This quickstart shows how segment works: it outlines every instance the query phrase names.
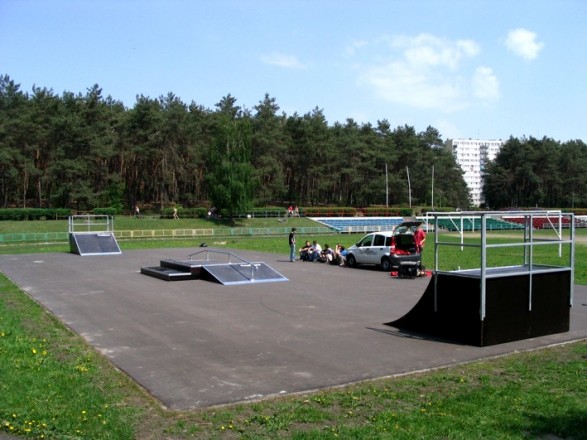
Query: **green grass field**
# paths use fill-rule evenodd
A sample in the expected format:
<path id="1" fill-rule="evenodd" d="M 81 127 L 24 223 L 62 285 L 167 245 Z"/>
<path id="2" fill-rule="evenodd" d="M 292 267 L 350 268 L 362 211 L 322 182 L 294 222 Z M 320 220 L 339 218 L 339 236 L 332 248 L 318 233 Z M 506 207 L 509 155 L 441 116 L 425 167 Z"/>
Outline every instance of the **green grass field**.
<path id="1" fill-rule="evenodd" d="M 555 439 L 587 439 L 587 345 L 585 341 L 397 378 L 378 380 L 346 387 L 258 402 L 184 412 L 165 411 L 135 383 L 33 301 L 5 277 L 0 274 L 0 431 L 28 438 L 85 439 L 296 439 Z M 227 248 L 288 253 L 285 236 L 238 236 L 218 239 Z M 53 232 L 67 229 L 67 223 L 45 222 L 0 224 L 0 234 L 19 232 Z M 0 246 L 0 253 L 29 252 L 69 252 L 67 243 L 26 243 Z M 134 240 L 121 242 L 122 250 L 158 247 L 195 247 L 194 240 Z M 140 229 L 167 228 L 171 220 L 140 220 L 125 218 L 116 220 L 116 230 L 134 227 L 140 222 Z M 587 285 L 585 245 L 576 244 L 576 280 Z M 457 246 L 444 256 L 450 264 L 475 264 L 477 257 L 464 257 Z M 352 244 L 359 235 L 325 235 L 314 237 L 324 242 Z M 251 227 L 281 227 L 276 219 L 250 220 L 238 220 Z M 501 252 L 493 258 L 499 263 L 519 260 L 519 251 Z M 174 223 L 178 228 L 196 227 L 204 220 L 181 220 Z M 286 227 L 307 227 L 307 218 L 288 221 Z M 537 258 L 556 262 L 559 257 L 550 250 Z M 424 255 L 426 265 L 431 266 L 432 253 L 428 248 Z"/>
<path id="2" fill-rule="evenodd" d="M 189 229 L 215 229 L 215 235 L 190 238 L 166 237 L 155 239 L 123 239 L 118 241 L 122 250 L 157 248 L 161 247 L 196 248 L 203 242 L 215 247 L 231 249 L 245 249 L 267 252 L 288 254 L 287 233 L 292 226 L 298 228 L 298 243 L 316 239 L 323 245 L 327 243 L 332 246 L 339 243 L 349 247 L 360 239 L 364 234 L 323 234 L 303 231 L 312 231 L 317 225 L 312 220 L 304 218 L 293 218 L 284 223 L 275 218 L 236 219 L 232 220 L 184 219 L 176 220 L 147 218 L 139 220 L 129 216 L 115 218 L 114 225 L 116 231 L 125 231 Z M 480 252 L 467 247 L 463 253 L 460 247 L 450 247 L 442 246 L 439 254 L 440 270 L 450 270 L 480 267 Z M 68 224 L 66 220 L 54 221 L 8 222 L 0 222 L 0 234 L 68 232 Z M 0 243 L 0 253 L 8 254 L 44 252 L 69 252 L 69 245 L 64 238 L 63 242 L 47 241 Z M 583 285 L 587 284 L 587 230 L 577 229 L 576 234 L 575 265 L 575 283 Z M 521 264 L 523 260 L 523 247 L 497 248 L 488 250 L 487 263 L 489 267 Z M 568 248 L 564 249 L 562 256 L 558 256 L 558 245 L 536 246 L 534 262 L 552 265 L 567 265 L 569 259 Z M 490 233 L 489 241 L 494 244 L 515 241 L 522 242 L 522 232 L 503 231 Z M 434 264 L 434 233 L 428 236 L 426 253 L 422 256 L 425 267 L 432 268 Z M 455 233 L 441 234 L 440 241 L 458 242 L 459 238 Z M 477 233 L 465 233 L 465 243 L 479 243 Z M 554 238 L 552 231 L 535 231 L 536 238 Z M 248 229 L 259 231 L 260 235 L 246 234 Z M 231 235 L 232 228 L 240 231 L 238 235 Z M 270 235 L 276 232 L 280 235 Z"/>

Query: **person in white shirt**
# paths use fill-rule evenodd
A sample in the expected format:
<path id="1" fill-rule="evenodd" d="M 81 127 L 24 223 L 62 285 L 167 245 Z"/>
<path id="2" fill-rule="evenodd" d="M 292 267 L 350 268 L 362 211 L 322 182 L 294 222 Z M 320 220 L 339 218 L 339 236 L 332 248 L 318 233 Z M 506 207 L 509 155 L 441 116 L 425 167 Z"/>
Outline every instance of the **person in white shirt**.
<path id="1" fill-rule="evenodd" d="M 310 261 L 317 261 L 319 258 L 322 251 L 322 249 L 318 242 L 315 240 L 314 239 L 313 244 L 311 250 L 312 251 L 311 254 Z"/>

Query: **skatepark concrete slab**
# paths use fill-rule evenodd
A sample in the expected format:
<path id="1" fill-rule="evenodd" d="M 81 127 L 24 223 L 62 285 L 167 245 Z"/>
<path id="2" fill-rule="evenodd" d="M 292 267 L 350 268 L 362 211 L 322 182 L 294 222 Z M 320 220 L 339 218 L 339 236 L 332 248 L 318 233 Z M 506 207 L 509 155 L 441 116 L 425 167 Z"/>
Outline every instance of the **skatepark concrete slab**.
<path id="1" fill-rule="evenodd" d="M 398 279 L 373 268 L 350 268 L 307 262 L 288 262 L 287 248 L 282 255 L 244 251 L 231 251 L 250 262 L 264 262 L 285 276 L 290 281 L 227 286 L 204 280 L 166 282 L 140 273 L 141 267 L 157 265 L 161 259 L 182 259 L 200 249 L 157 249 L 124 252 L 120 255 L 81 256 L 69 253 L 0 255 L 0 270 L 23 290 L 91 344 L 171 410 L 184 410 L 247 401 L 294 393 L 300 393 L 372 379 L 425 370 L 587 338 L 587 286 L 575 286 L 570 332 L 485 347 L 474 347 L 405 333 L 384 324 L 402 316 L 414 306 L 428 285 L 430 278 Z"/>

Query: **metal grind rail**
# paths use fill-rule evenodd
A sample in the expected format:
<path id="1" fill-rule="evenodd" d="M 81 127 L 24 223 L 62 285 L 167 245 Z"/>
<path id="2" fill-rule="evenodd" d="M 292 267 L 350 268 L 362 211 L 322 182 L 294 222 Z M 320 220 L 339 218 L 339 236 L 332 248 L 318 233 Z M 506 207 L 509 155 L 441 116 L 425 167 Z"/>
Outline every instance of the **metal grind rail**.
<path id="1" fill-rule="evenodd" d="M 250 277 L 248 278 L 251 282 L 255 280 L 254 274 L 259 268 L 262 264 L 260 263 L 253 263 L 248 261 L 237 255 L 230 252 L 220 251 L 207 249 L 201 251 L 190 254 L 187 256 L 188 261 L 199 261 L 209 262 L 213 264 L 230 264 L 228 265 L 237 264 L 243 268 L 250 268 Z M 219 262 L 218 260 L 214 260 L 210 258 L 210 254 L 216 254 L 223 255 L 227 257 L 227 262 Z M 205 259 L 194 259 L 193 257 L 203 254 L 205 255 Z M 234 259 L 240 260 L 235 262 L 231 260 Z M 245 276 L 242 272 L 240 273 Z"/>

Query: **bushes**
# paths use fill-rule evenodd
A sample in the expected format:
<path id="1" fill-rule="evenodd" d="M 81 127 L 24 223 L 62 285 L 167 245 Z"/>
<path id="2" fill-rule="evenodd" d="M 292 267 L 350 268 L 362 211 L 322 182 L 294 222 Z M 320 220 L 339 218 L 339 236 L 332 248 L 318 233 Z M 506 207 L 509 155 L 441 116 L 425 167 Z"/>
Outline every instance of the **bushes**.
<path id="1" fill-rule="evenodd" d="M 405 208 L 398 208 L 376 207 L 368 207 L 361 210 L 364 216 L 371 217 L 389 216 L 393 217 L 400 216 L 406 216 L 400 212 L 405 211 Z M 409 214 L 407 216 L 411 215 L 411 210 L 409 210 Z"/>
<path id="2" fill-rule="evenodd" d="M 108 207 L 110 208 L 94 208 L 93 210 L 93 214 L 98 215 L 103 215 L 114 216 L 120 213 L 119 209 L 112 207 Z"/>
<path id="3" fill-rule="evenodd" d="M 305 207 L 300 209 L 300 214 L 306 217 L 352 217 L 357 215 L 357 209 L 349 207 Z"/>
<path id="4" fill-rule="evenodd" d="M 569 208 L 565 209 L 564 208 L 563 212 L 572 212 L 576 215 L 580 215 L 582 216 L 587 215 L 587 208 L 577 208 L 567 209 Z"/>
<path id="5" fill-rule="evenodd" d="M 0 220 L 10 220 L 14 221 L 27 220 L 53 220 L 66 218 L 71 215 L 71 210 L 63 208 L 0 208 Z"/>
<path id="6" fill-rule="evenodd" d="M 250 214 L 254 217 L 262 218 L 273 217 L 282 217 L 286 214 L 287 210 L 286 208 L 272 207 L 267 207 L 265 208 L 254 208 Z"/>
<path id="7" fill-rule="evenodd" d="M 181 218 L 207 218 L 208 209 L 202 207 L 194 208 L 184 208 L 178 207 L 178 216 Z M 160 212 L 160 218 L 171 219 L 173 218 L 173 208 L 163 208 Z"/>

